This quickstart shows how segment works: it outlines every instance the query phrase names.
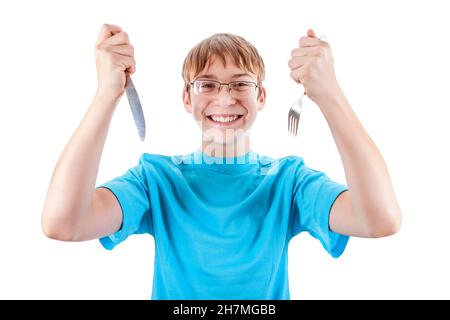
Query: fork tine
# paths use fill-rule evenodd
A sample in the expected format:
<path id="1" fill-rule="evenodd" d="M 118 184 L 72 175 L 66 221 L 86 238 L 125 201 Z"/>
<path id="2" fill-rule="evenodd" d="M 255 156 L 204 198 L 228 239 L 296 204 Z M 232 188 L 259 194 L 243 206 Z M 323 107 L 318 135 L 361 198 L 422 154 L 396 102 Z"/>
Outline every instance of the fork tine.
<path id="1" fill-rule="evenodd" d="M 295 116 L 293 111 L 291 111 L 290 116 L 289 127 L 289 131 L 292 135 L 294 131 L 293 132 L 294 124 Z"/>
<path id="2" fill-rule="evenodd" d="M 292 117 L 291 126 L 291 134 L 295 136 L 295 116 Z"/>
<path id="3" fill-rule="evenodd" d="M 297 136 L 298 126 L 299 121 L 299 117 L 296 117 L 294 123 L 294 136 Z"/>
<path id="4" fill-rule="evenodd" d="M 291 132 L 291 111 L 289 111 L 288 116 L 288 132 Z"/>
<path id="5" fill-rule="evenodd" d="M 295 125 L 296 121 L 296 117 L 295 113 L 292 117 L 291 127 L 291 131 L 292 135 L 296 136 L 295 135 Z"/>
<path id="6" fill-rule="evenodd" d="M 291 119 L 291 134 L 295 136 L 294 126 L 295 122 L 295 118 L 294 115 Z"/>
<path id="7" fill-rule="evenodd" d="M 288 117 L 288 132 L 290 132 L 290 112 L 289 110 Z"/>
<path id="8" fill-rule="evenodd" d="M 295 135 L 295 126 L 296 118 L 294 114 L 292 117 L 291 127 L 291 131 L 292 135 L 296 136 Z"/>

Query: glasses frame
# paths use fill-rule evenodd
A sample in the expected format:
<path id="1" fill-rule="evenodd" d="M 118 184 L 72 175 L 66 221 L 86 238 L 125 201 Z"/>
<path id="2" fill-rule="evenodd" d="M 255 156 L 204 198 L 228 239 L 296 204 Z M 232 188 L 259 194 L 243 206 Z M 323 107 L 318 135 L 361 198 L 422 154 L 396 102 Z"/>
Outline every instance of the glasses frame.
<path id="1" fill-rule="evenodd" d="M 263 87 L 261 85 L 255 82 L 251 81 L 244 80 L 232 81 L 228 83 L 223 83 L 219 81 L 206 79 L 205 80 L 199 79 L 197 79 L 190 82 L 190 86 L 194 86 L 196 82 L 212 82 L 218 84 L 219 84 L 218 89 L 216 94 L 219 94 L 222 88 L 222 86 L 227 86 L 227 90 L 228 94 L 234 98 L 237 98 L 231 93 L 231 89 L 230 85 L 234 83 L 244 83 L 253 84 L 255 87 L 255 93 L 259 88 Z M 197 93 L 194 92 L 196 95 Z M 198 94 L 202 94 L 200 93 L 198 93 Z"/>

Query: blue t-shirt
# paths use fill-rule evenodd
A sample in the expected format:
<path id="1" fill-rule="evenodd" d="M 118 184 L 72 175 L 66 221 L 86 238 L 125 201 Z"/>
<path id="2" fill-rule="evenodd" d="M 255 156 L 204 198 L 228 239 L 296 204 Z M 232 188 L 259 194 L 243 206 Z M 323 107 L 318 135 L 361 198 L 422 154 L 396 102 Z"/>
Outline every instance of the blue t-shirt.
<path id="1" fill-rule="evenodd" d="M 106 249 L 111 249 L 131 235 L 147 233 L 153 235 L 155 243 L 155 257 L 152 299 L 289 299 L 288 272 L 288 247 L 290 239 L 305 230 L 319 240 L 327 251 L 334 257 L 341 256 L 350 237 L 332 232 L 329 228 L 329 215 L 331 207 L 338 195 L 348 188 L 332 181 L 323 173 L 306 167 L 302 158 L 291 156 L 275 159 L 252 152 L 236 158 L 211 157 L 199 150 L 190 154 L 181 156 L 169 156 L 143 153 L 137 166 L 130 169 L 123 175 L 99 186 L 108 188 L 115 194 L 122 208 L 123 223 L 119 231 L 99 240 Z"/>

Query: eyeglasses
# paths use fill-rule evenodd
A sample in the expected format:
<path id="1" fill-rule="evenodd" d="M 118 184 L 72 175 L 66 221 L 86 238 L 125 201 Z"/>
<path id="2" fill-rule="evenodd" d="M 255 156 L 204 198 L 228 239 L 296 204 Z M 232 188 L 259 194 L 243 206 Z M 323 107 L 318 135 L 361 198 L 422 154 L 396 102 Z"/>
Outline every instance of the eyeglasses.
<path id="1" fill-rule="evenodd" d="M 228 86 L 228 92 L 232 97 L 237 99 L 242 98 L 246 98 L 256 91 L 256 89 L 260 87 L 257 83 L 249 81 L 235 81 L 227 83 L 222 83 L 218 81 L 210 80 L 193 80 L 190 84 L 193 88 L 194 94 L 208 96 L 213 96 L 219 93 L 222 86 Z"/>

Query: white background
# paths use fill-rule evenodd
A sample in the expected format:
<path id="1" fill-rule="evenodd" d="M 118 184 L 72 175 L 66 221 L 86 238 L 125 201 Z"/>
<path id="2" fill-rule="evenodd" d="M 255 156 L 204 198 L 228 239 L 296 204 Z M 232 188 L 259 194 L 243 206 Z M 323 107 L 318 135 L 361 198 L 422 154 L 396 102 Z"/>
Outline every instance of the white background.
<path id="1" fill-rule="evenodd" d="M 333 51 L 338 79 L 353 108 L 385 158 L 404 214 L 403 227 L 397 235 L 381 239 L 352 238 L 342 258 L 333 259 L 323 250 L 319 242 L 306 234 L 296 237 L 289 247 L 289 273 L 291 298 L 385 299 L 450 298 L 449 203 L 449 126 L 450 50 L 448 33 L 450 26 L 444 1 L 241 1 L 109 1 L 2 1 L 0 5 L 1 50 L 0 103 L 1 174 L 0 193 L 0 298 L 45 299 L 49 298 L 150 299 L 152 289 L 154 246 L 151 236 L 133 236 L 112 251 L 104 250 L 97 241 L 81 243 L 62 243 L 45 238 L 40 227 L 40 216 L 52 171 L 63 148 L 87 111 L 96 89 L 94 45 L 102 23 L 117 24 L 127 31 L 136 50 L 137 70 L 133 77 L 144 107 L 148 130 L 145 143 L 139 141 L 126 98 L 122 100 L 115 113 L 102 158 L 97 184 L 114 178 L 136 164 L 141 153 L 181 154 L 192 152 L 200 143 L 200 132 L 192 118 L 182 107 L 181 92 L 182 88 L 181 67 L 188 50 L 204 38 L 216 32 L 229 32 L 243 36 L 257 47 L 266 64 L 267 105 L 264 111 L 260 113 L 252 132 L 253 150 L 276 158 L 290 154 L 303 156 L 308 166 L 325 172 L 335 181 L 346 183 L 342 165 L 327 124 L 316 105 L 306 99 L 300 125 L 300 135 L 296 140 L 288 135 L 286 125 L 288 108 L 299 96 L 302 88 L 290 79 L 287 64 L 291 51 L 309 28 L 326 35 Z"/>

